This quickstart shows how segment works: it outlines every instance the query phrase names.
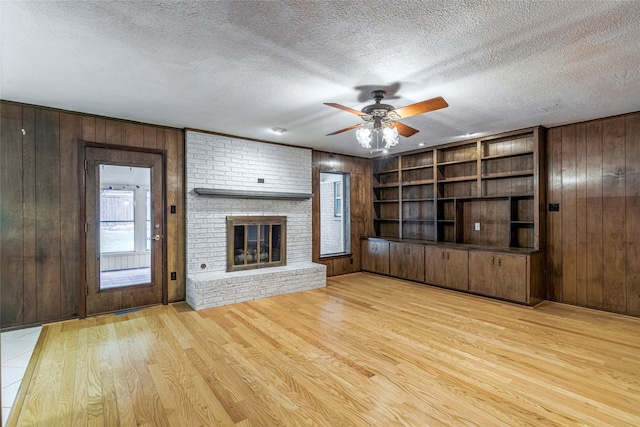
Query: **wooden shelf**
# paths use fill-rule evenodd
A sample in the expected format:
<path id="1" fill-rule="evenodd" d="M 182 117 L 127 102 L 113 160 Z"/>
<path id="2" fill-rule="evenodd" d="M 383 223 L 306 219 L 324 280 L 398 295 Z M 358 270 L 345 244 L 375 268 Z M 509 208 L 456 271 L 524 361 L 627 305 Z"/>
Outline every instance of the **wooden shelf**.
<path id="1" fill-rule="evenodd" d="M 399 169 L 389 169 L 391 170 L 375 171 L 372 173 L 376 174 L 382 174 L 395 173 L 399 171 Z"/>
<path id="2" fill-rule="evenodd" d="M 516 171 L 496 173 L 487 174 L 483 174 L 481 178 L 484 179 L 499 179 L 517 177 L 529 176 L 533 176 L 535 172 L 531 171 Z"/>
<path id="3" fill-rule="evenodd" d="M 504 159 L 516 157 L 529 155 L 533 155 L 533 152 L 529 151 L 523 151 L 521 152 L 520 152 L 505 154 L 486 156 L 484 156 L 480 159 L 485 160 Z"/>
<path id="4" fill-rule="evenodd" d="M 193 192 L 200 196 L 204 196 L 222 198 L 260 199 L 283 200 L 304 200 L 313 198 L 313 193 L 295 193 L 275 192 L 257 191 L 235 190 L 200 188 L 194 188 Z"/>
<path id="5" fill-rule="evenodd" d="M 408 167 L 404 167 L 403 166 L 402 171 L 416 170 L 421 169 L 433 168 L 435 166 L 432 164 L 428 164 L 430 165 L 416 166 Z"/>
<path id="6" fill-rule="evenodd" d="M 398 199 L 395 199 L 391 200 L 374 200 L 373 203 L 398 203 L 399 201 Z"/>
<path id="7" fill-rule="evenodd" d="M 473 163 L 477 162 L 477 159 L 473 158 L 475 159 L 456 160 L 452 161 L 440 162 L 437 163 L 437 166 L 443 166 L 459 164 L 468 163 Z"/>
<path id="8" fill-rule="evenodd" d="M 416 186 L 428 184 L 433 184 L 435 181 L 432 179 L 428 179 L 430 180 L 413 181 L 403 182 L 402 185 L 403 187 Z"/>
<path id="9" fill-rule="evenodd" d="M 462 141 L 416 151 L 407 154 L 372 162 L 372 166 L 384 171 L 374 173 L 374 183 L 384 182 L 375 188 L 394 188 L 390 190 L 375 190 L 374 198 L 388 198 L 390 201 L 377 200 L 372 204 L 380 216 L 400 216 L 399 220 L 381 219 L 376 220 L 374 229 L 379 237 L 398 234 L 398 239 L 417 238 L 427 241 L 477 245 L 481 247 L 503 247 L 536 250 L 544 246 L 545 230 L 544 193 L 540 185 L 540 166 L 544 164 L 544 131 L 539 128 L 530 128 L 472 140 Z M 381 174 L 388 171 L 398 172 L 398 176 Z M 475 230 L 474 223 L 480 223 L 480 230 Z M 399 182 L 391 184 L 385 183 L 395 179 Z M 399 206 L 389 204 L 392 199 Z M 399 222 L 398 232 L 394 222 Z"/>
<path id="10" fill-rule="evenodd" d="M 377 185 L 373 186 L 374 189 L 385 188 L 389 188 L 398 187 L 399 185 L 399 183 L 393 183 L 389 184 L 385 184 Z"/>
<path id="11" fill-rule="evenodd" d="M 374 221 L 378 221 L 393 222 L 399 222 L 399 219 L 378 218 L 374 218 Z"/>
<path id="12" fill-rule="evenodd" d="M 441 179 L 437 180 L 438 184 L 442 184 L 458 182 L 471 181 L 477 181 L 477 175 L 470 175 L 468 176 L 452 177 L 444 179 Z"/>

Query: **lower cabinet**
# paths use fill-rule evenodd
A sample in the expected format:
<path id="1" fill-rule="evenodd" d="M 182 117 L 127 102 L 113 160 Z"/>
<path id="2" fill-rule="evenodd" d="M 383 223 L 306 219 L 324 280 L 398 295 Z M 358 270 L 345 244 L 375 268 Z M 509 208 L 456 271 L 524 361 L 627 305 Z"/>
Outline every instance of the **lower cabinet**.
<path id="1" fill-rule="evenodd" d="M 427 283 L 458 290 L 469 291 L 469 253 L 467 250 L 447 249 L 435 246 L 426 246 L 424 263 L 425 267 L 425 280 Z"/>
<path id="2" fill-rule="evenodd" d="M 523 255 L 494 252 L 472 251 L 469 255 L 469 290 L 475 293 L 528 304 L 534 304 L 544 299 L 542 277 L 543 273 L 539 254 Z"/>
<path id="3" fill-rule="evenodd" d="M 404 243 L 390 242 L 390 257 L 389 274 L 392 276 L 414 281 L 424 282 L 425 276 L 424 252 L 426 248 L 422 245 Z"/>
<path id="4" fill-rule="evenodd" d="M 361 268 L 366 271 L 383 274 L 389 274 L 389 242 L 372 240 L 361 240 Z"/>
<path id="5" fill-rule="evenodd" d="M 529 253 L 513 253 L 483 250 L 474 248 L 454 249 L 449 246 L 388 241 L 380 239 L 367 239 L 361 241 L 362 249 L 362 270 L 388 275 L 399 278 L 436 285 L 452 289 L 474 293 L 530 305 L 534 305 L 545 299 L 544 273 L 545 265 L 545 256 L 543 251 L 536 251 Z"/>

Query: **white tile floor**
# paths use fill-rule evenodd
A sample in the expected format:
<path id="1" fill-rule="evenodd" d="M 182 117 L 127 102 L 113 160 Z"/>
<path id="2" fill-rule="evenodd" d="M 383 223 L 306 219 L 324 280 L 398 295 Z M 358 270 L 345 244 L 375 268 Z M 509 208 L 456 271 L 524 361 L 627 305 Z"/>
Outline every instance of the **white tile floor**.
<path id="1" fill-rule="evenodd" d="M 0 333 L 1 343 L 1 357 L 2 419 L 2 426 L 4 426 L 18 391 L 19 387 L 41 331 L 42 327 L 35 327 Z"/>

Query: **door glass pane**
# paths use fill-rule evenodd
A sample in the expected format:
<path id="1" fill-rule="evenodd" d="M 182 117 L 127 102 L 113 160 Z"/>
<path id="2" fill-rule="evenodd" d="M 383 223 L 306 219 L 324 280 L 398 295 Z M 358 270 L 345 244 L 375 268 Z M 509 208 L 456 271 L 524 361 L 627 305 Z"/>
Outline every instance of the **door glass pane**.
<path id="1" fill-rule="evenodd" d="M 100 231 L 101 253 L 122 252 L 129 252 L 134 251 L 135 246 L 134 233 L 134 191 L 105 189 L 101 190 L 100 201 Z"/>
<path id="2" fill-rule="evenodd" d="M 245 239 L 245 228 L 244 224 L 239 226 L 234 226 L 234 265 L 244 265 L 245 263 L 244 243 Z"/>
<path id="3" fill-rule="evenodd" d="M 148 189 L 146 192 L 146 250 L 150 252 L 151 246 L 151 239 L 152 235 L 151 224 L 151 207 L 150 192 Z"/>
<path id="4" fill-rule="evenodd" d="M 100 290 L 151 283 L 151 274 L 150 263 L 155 241 L 148 240 L 152 235 L 151 227 L 150 184 L 150 168 L 109 165 L 104 164 L 99 167 L 100 185 L 99 191 L 100 251 L 99 263 L 100 267 Z"/>
<path id="5" fill-rule="evenodd" d="M 258 236 L 257 237 L 258 225 L 248 225 L 247 228 L 248 233 L 247 238 L 247 264 L 254 264 L 258 262 L 257 246 L 258 242 L 257 240 Z"/>
<path id="6" fill-rule="evenodd" d="M 262 224 L 264 225 L 260 225 L 260 262 L 263 263 L 269 262 L 269 245 L 270 225 L 266 225 Z"/>
<path id="7" fill-rule="evenodd" d="M 281 225 L 272 225 L 272 245 L 271 243 L 272 251 L 272 262 L 281 261 Z"/>
<path id="8" fill-rule="evenodd" d="M 329 256 L 350 253 L 350 236 L 349 199 L 350 177 L 348 173 L 334 172 L 320 172 L 320 256 Z"/>

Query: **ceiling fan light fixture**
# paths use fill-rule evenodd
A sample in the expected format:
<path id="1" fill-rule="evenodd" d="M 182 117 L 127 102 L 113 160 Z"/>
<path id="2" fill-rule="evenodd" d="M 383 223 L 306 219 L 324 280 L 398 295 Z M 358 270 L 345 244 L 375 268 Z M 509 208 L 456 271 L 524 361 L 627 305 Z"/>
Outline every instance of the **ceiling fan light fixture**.
<path id="1" fill-rule="evenodd" d="M 371 148 L 372 132 L 371 128 L 363 125 L 356 129 L 356 138 L 360 145 L 364 148 Z"/>
<path id="2" fill-rule="evenodd" d="M 383 128 L 382 132 L 383 134 L 383 140 L 385 143 L 385 148 L 388 149 L 398 144 L 399 140 L 399 136 L 397 128 L 392 126 L 388 126 Z"/>

